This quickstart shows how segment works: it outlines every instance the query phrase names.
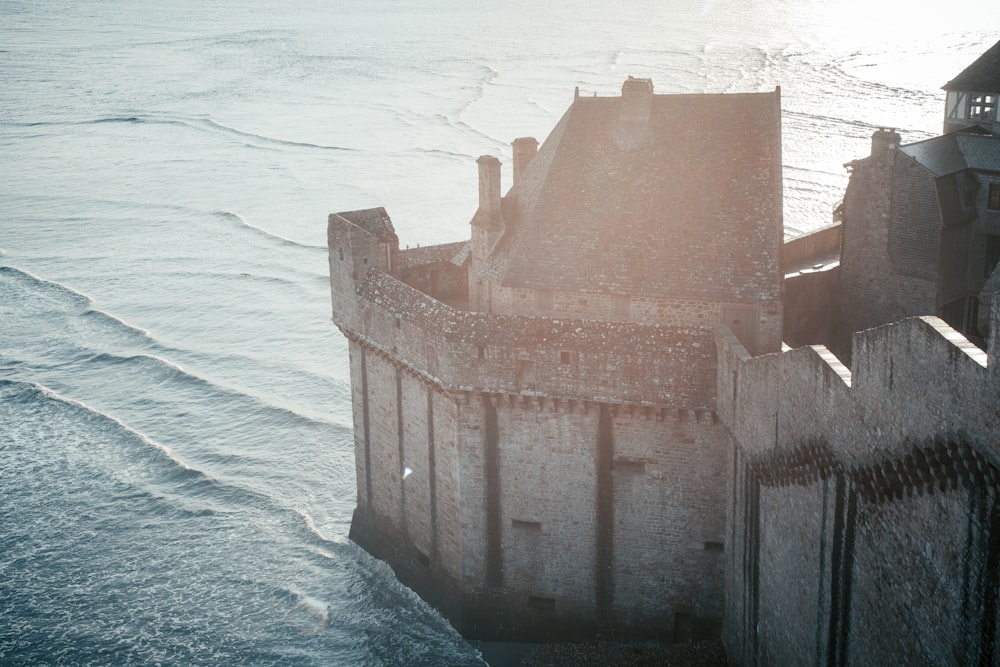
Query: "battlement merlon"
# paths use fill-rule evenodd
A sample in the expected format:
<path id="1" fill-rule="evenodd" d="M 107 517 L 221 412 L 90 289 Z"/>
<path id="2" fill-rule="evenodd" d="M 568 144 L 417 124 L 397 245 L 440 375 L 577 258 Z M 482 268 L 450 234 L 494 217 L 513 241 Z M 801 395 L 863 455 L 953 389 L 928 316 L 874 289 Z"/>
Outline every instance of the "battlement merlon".
<path id="1" fill-rule="evenodd" d="M 726 328 L 718 328 L 718 414 L 735 438 L 746 446 L 765 446 L 769 449 L 787 448 L 818 438 L 830 443 L 833 452 L 847 468 L 853 462 L 870 460 L 898 448 L 903 442 L 933 434 L 962 430 L 973 434 L 995 432 L 1000 426 L 995 408 L 1000 385 L 1000 336 L 992 335 L 988 353 L 980 349 L 938 317 L 922 316 L 855 333 L 850 371 L 823 346 L 808 346 L 781 353 L 751 357 Z M 1000 446 L 983 442 L 983 455 L 1000 462 Z M 1000 303 L 992 307 L 993 324 L 1000 323 Z"/>
<path id="2" fill-rule="evenodd" d="M 715 409 L 715 349 L 712 330 L 701 328 L 470 312 L 455 309 L 379 270 L 371 269 L 357 287 L 354 321 L 340 327 L 349 338 L 373 351 L 387 356 L 407 370 L 450 391 L 469 391 L 651 406 L 666 409 Z"/>
<path id="3" fill-rule="evenodd" d="M 327 234 L 329 270 L 331 288 L 333 321 L 341 328 L 356 326 L 358 312 L 355 291 L 357 283 L 373 268 L 386 272 L 392 271 L 399 253 L 399 243 L 390 219 L 384 208 L 355 211 L 329 214 Z"/>

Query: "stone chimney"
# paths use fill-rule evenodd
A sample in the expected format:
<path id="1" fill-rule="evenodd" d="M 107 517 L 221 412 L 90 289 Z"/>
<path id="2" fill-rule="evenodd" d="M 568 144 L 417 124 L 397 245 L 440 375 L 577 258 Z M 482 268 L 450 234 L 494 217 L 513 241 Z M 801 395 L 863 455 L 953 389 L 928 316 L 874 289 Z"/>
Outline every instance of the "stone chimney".
<path id="1" fill-rule="evenodd" d="M 636 78 L 629 76 L 622 86 L 622 120 L 628 123 L 646 123 L 649 119 L 653 96 L 653 84 L 651 79 L 645 78 Z"/>
<path id="2" fill-rule="evenodd" d="M 498 158 L 484 154 L 477 159 L 479 175 L 479 207 L 472 220 L 473 225 L 484 229 L 495 230 L 502 228 L 501 201 L 501 164 Z"/>
<path id="3" fill-rule="evenodd" d="M 482 213 L 491 214 L 499 212 L 501 195 L 500 169 L 501 165 L 499 159 L 493 156 L 482 155 L 477 160 L 479 175 L 479 208 Z"/>
<path id="4" fill-rule="evenodd" d="M 872 136 L 872 155 L 875 156 L 885 150 L 895 150 L 900 144 L 901 138 L 894 128 L 879 128 Z"/>
<path id="5" fill-rule="evenodd" d="M 513 153 L 513 185 L 516 185 L 519 181 L 521 173 L 525 170 L 536 154 L 538 146 L 538 141 L 532 137 L 523 137 L 515 139 L 512 143 Z"/>

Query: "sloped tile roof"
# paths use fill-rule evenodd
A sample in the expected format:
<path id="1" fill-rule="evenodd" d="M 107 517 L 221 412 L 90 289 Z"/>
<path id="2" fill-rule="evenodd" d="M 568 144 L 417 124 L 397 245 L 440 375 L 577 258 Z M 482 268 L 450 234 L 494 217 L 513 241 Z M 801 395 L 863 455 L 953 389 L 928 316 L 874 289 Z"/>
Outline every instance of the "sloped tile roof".
<path id="1" fill-rule="evenodd" d="M 384 242 L 391 242 L 397 239 L 391 220 L 386 210 L 382 207 L 344 212 L 340 212 L 336 214 L 367 231 Z"/>
<path id="2" fill-rule="evenodd" d="M 901 146 L 899 150 L 912 158 L 938 177 L 970 169 L 982 171 L 1000 172 L 1000 136 L 958 133 L 950 133 L 919 142 Z"/>
<path id="3" fill-rule="evenodd" d="M 1000 40 L 967 67 L 958 75 L 943 86 L 944 91 L 952 91 L 994 92 L 1000 90 Z"/>
<path id="4" fill-rule="evenodd" d="M 502 203 L 506 231 L 484 272 L 508 286 L 685 298 L 748 300 L 778 298 L 778 248 L 781 242 L 781 203 L 780 90 L 768 93 L 713 95 L 652 95 L 648 123 L 628 122 L 621 97 L 577 98 Z"/>

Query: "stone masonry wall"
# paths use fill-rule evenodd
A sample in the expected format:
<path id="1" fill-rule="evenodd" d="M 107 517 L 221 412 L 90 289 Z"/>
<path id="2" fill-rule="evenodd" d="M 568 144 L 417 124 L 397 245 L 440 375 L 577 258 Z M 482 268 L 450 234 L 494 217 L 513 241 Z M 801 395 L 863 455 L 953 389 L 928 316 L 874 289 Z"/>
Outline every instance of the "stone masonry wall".
<path id="1" fill-rule="evenodd" d="M 480 313 L 454 309 L 435 297 L 453 290 L 461 245 L 397 252 L 346 220 L 331 218 L 330 235 L 334 320 L 350 341 L 358 481 L 358 502 L 351 538 L 392 565 L 400 579 L 444 612 L 464 634 L 471 637 L 546 640 L 603 634 L 678 639 L 710 635 L 721 624 L 726 541 L 723 508 L 727 434 L 715 415 L 715 313 L 691 326 Z M 691 312 L 720 305 L 693 304 Z M 637 300 L 629 308 L 655 307 Z"/>
<path id="2" fill-rule="evenodd" d="M 612 485 L 614 496 L 614 609 L 620 624 L 643 629 L 645 635 L 668 640 L 690 638 L 683 633 L 698 630 L 684 627 L 686 623 L 700 623 L 706 631 L 718 626 L 722 613 L 725 538 L 724 507 L 726 434 L 712 412 L 672 415 L 663 422 L 635 415 L 620 415 L 613 419 Z"/>
<path id="3" fill-rule="evenodd" d="M 781 302 L 776 300 L 748 304 L 723 300 L 679 299 L 658 298 L 600 292 L 571 292 L 556 290 L 541 290 L 523 287 L 511 288 L 490 282 L 485 287 L 489 292 L 490 311 L 512 315 L 537 316 L 618 322 L 635 322 L 693 329 L 711 329 L 724 320 L 724 314 L 727 307 L 748 309 L 754 312 L 757 319 L 755 339 L 760 342 L 761 351 L 772 351 L 778 349 L 781 332 Z"/>
<path id="4" fill-rule="evenodd" d="M 844 201 L 843 244 L 839 289 L 838 338 L 834 343 L 837 353 L 845 357 L 849 356 L 851 333 L 918 315 L 937 312 L 940 305 L 937 300 L 940 287 L 938 259 L 942 224 L 933 175 L 898 149 L 899 137 L 894 131 L 880 130 L 872 138 L 873 149 L 870 158 L 852 163 L 853 168 Z"/>
<path id="5" fill-rule="evenodd" d="M 472 391 L 446 393 L 392 357 L 352 339 L 352 373 L 356 384 L 367 389 L 355 409 L 359 504 L 351 537 L 391 563 L 401 580 L 444 611 L 462 632 L 469 637 L 546 640 L 578 637 L 601 630 L 621 636 L 683 638 L 718 627 L 722 612 L 724 535 L 723 496 L 725 431 L 710 410 L 673 410 Z"/>
<path id="6" fill-rule="evenodd" d="M 350 536 L 361 545 L 389 561 L 403 581 L 450 615 L 461 618 L 462 556 L 462 521 L 460 499 L 460 452 L 457 447 L 459 402 L 381 353 L 351 340 L 351 373 L 355 396 L 354 413 L 358 500 Z"/>
<path id="7" fill-rule="evenodd" d="M 803 663 L 852 664 L 994 664 L 1000 655 L 996 594 L 1000 577 L 1000 456 L 996 340 L 989 357 L 935 317 L 913 319 L 856 334 L 850 372 L 821 347 L 802 348 L 778 355 L 750 358 L 730 334 L 720 333 L 719 414 L 732 435 L 728 512 L 730 546 L 726 577 L 727 602 L 724 638 L 732 661 L 743 665 Z"/>
<path id="8" fill-rule="evenodd" d="M 714 342 L 705 329 L 472 313 L 454 309 L 374 267 L 359 281 L 343 276 L 356 287 L 354 306 L 334 314 L 350 341 L 358 472 L 358 503 L 351 537 L 392 564 L 401 580 L 438 607 L 469 637 L 534 639 L 573 638 L 600 631 L 623 636 L 678 638 L 709 635 L 721 620 L 725 539 L 722 507 L 726 433 L 714 415 Z"/>
<path id="9" fill-rule="evenodd" d="M 383 273 L 372 270 L 358 287 L 358 324 L 350 331 L 369 345 L 402 360 L 405 364 L 451 390 L 475 389 L 516 394 L 526 391 L 546 396 L 669 407 L 710 407 L 714 399 L 714 340 L 706 329 L 622 323 L 510 316 L 458 311 Z"/>

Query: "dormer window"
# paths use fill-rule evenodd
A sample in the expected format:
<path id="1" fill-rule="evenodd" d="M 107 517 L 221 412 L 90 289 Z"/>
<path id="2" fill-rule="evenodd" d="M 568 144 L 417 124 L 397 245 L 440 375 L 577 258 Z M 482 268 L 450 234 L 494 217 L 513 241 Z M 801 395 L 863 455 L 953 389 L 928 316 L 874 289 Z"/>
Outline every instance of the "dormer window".
<path id="1" fill-rule="evenodd" d="M 992 94 L 970 94 L 968 105 L 968 118 L 977 120 L 992 121 L 996 119 L 997 101 L 997 96 Z"/>

